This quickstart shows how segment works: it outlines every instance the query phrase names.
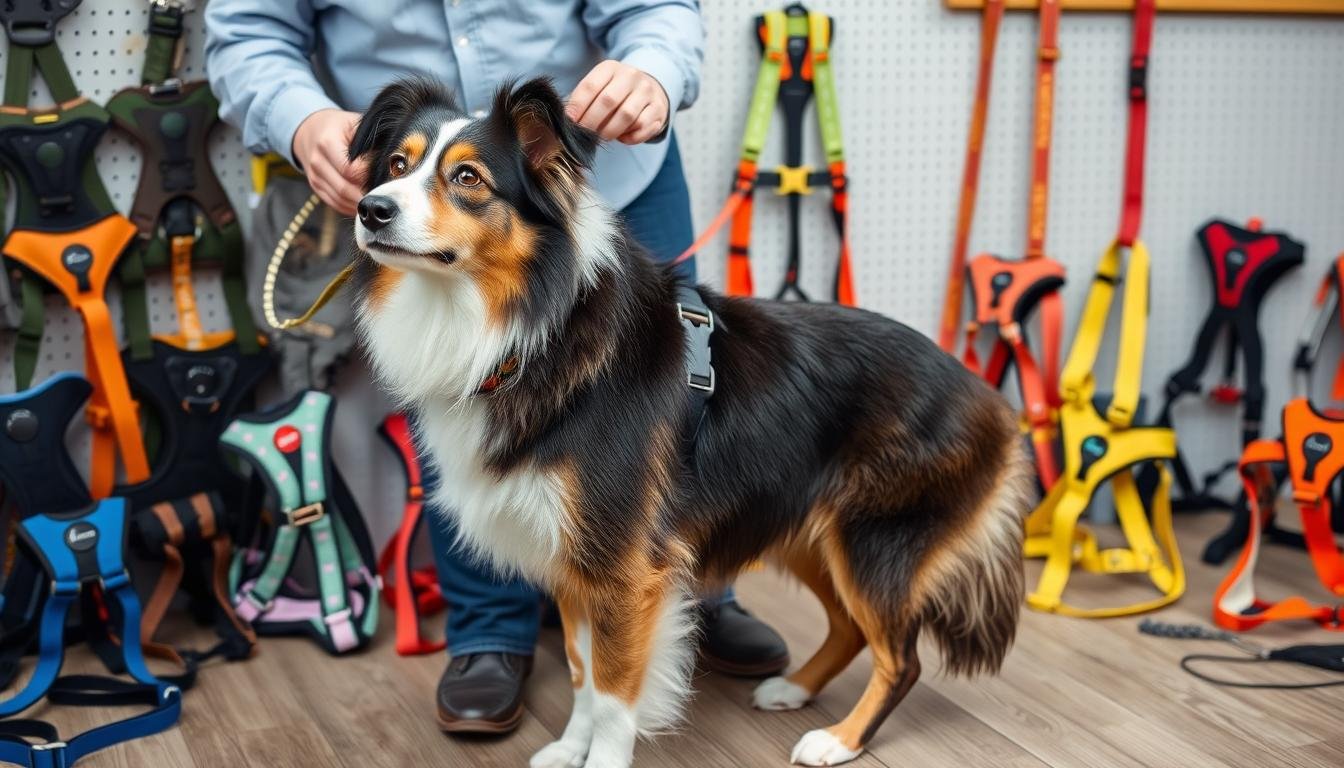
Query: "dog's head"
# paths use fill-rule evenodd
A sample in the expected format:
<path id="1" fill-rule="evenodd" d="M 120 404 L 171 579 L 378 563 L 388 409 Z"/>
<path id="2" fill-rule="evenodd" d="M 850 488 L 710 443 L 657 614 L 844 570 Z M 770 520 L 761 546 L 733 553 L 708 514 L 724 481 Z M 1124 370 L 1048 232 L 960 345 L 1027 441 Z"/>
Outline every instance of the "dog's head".
<path id="1" fill-rule="evenodd" d="M 489 115 L 475 120 L 463 115 L 442 85 L 426 80 L 402 80 L 384 88 L 361 119 L 350 148 L 350 158 L 366 157 L 369 163 L 368 194 L 359 202 L 356 229 L 357 245 L 382 265 L 400 270 L 439 274 L 460 272 L 520 289 L 545 229 L 567 229 L 587 187 L 582 172 L 591 165 L 597 137 L 567 119 L 561 99 L 547 79 L 541 78 L 499 89 Z"/>

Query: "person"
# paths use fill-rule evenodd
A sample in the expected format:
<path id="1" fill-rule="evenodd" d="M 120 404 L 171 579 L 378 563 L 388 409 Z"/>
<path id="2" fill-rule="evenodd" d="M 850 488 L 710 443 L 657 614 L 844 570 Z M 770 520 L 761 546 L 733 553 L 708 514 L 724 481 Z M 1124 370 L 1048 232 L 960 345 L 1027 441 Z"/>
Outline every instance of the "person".
<path id="1" fill-rule="evenodd" d="M 632 233 L 656 258 L 670 262 L 693 241 L 689 197 L 672 123 L 673 112 L 690 106 L 697 98 L 704 32 L 695 0 L 404 0 L 388 4 L 351 0 L 215 0 L 206 7 L 206 66 L 224 119 L 241 129 L 244 143 L 253 152 L 277 151 L 305 173 L 312 190 L 337 212 L 351 216 L 361 196 L 365 167 L 347 160 L 347 148 L 361 111 L 387 82 L 405 75 L 425 75 L 451 84 L 468 116 L 483 117 L 496 89 L 511 79 L 547 74 L 567 96 L 568 116 L 606 139 L 593 166 L 594 184 L 611 206 L 622 211 Z M 500 578 L 457 548 L 449 515 L 434 515 L 429 529 L 442 589 L 448 603 L 447 638 L 450 661 L 437 688 L 438 717 L 448 732 L 507 733 L 522 717 L 522 691 L 539 625 L 540 596 L 529 584 Z M 787 648 L 777 633 L 742 609 L 730 591 L 702 601 L 702 657 L 709 668 L 750 677 L 776 674 L 788 664 Z M 683 277 L 694 280 L 694 262 L 681 264 Z"/>

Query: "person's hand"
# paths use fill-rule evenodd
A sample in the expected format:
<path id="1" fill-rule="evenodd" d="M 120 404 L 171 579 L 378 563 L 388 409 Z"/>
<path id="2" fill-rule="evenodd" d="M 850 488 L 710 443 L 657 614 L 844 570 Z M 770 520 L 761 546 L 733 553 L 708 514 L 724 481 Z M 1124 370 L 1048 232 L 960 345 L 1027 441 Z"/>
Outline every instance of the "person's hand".
<path id="1" fill-rule="evenodd" d="M 324 109 L 313 113 L 301 123 L 295 133 L 292 144 L 293 157 L 301 165 L 310 186 L 322 201 L 342 215 L 349 217 L 355 214 L 357 204 L 363 195 L 362 186 L 367 174 L 367 161 L 362 158 L 352 162 L 348 158 L 348 149 L 360 117 L 358 113 L 333 109 Z"/>
<path id="2" fill-rule="evenodd" d="M 604 139 L 615 139 L 630 145 L 643 143 L 657 136 L 667 123 L 669 112 L 668 97 L 661 85 L 650 75 L 634 67 L 615 60 L 605 60 L 593 68 L 572 92 L 566 106 L 566 114 L 579 125 L 594 131 Z"/>

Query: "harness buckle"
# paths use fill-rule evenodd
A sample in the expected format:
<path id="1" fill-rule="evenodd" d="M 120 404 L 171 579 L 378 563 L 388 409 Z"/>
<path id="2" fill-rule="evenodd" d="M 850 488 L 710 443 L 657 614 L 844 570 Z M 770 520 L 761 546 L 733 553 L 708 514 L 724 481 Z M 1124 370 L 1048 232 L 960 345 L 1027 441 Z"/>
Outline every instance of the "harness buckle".
<path id="1" fill-rule="evenodd" d="M 285 513 L 289 525 L 295 527 L 302 527 L 316 522 L 325 516 L 325 510 L 322 502 L 316 502 L 291 510 Z"/>
<path id="2" fill-rule="evenodd" d="M 255 595 L 251 589 L 244 594 L 244 599 L 248 601 L 253 607 L 257 609 L 258 614 L 264 614 L 270 611 L 274 606 L 274 598 L 263 603 Z"/>
<path id="3" fill-rule="evenodd" d="M 1136 56 L 1131 59 L 1129 74 L 1129 91 L 1131 100 L 1146 100 L 1147 92 L 1147 78 L 1148 56 Z"/>
<path id="4" fill-rule="evenodd" d="M 710 360 L 709 340 L 715 328 L 715 324 L 713 312 L 699 307 L 689 308 L 679 301 L 677 307 L 678 315 L 686 331 L 687 363 L 687 385 L 691 389 L 712 395 L 716 387 L 716 375 Z"/>
<path id="5" fill-rule="evenodd" d="M 352 610 L 348 607 L 338 611 L 327 615 L 323 617 L 324 623 L 329 626 L 344 622 L 348 622 L 352 615 Z"/>
<path id="6" fill-rule="evenodd" d="M 148 89 L 150 96 L 175 95 L 180 93 L 184 84 L 180 78 L 176 77 L 172 77 L 160 83 L 148 85 Z"/>
<path id="7" fill-rule="evenodd" d="M 790 194 L 809 195 L 813 192 L 809 182 L 809 175 L 812 170 L 811 166 L 804 165 L 795 167 L 785 166 L 780 166 L 776 169 L 779 176 L 779 182 L 775 193 L 781 196 Z"/>

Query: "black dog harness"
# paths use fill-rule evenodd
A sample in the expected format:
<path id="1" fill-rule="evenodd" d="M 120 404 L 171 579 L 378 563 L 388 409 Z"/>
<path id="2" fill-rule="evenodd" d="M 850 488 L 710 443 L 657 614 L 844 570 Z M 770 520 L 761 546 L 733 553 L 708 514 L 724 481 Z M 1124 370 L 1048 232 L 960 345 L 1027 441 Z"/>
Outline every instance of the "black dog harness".
<path id="1" fill-rule="evenodd" d="M 1283 233 L 1261 232 L 1256 221 L 1247 229 L 1223 221 L 1213 220 L 1199 230 L 1198 237 L 1214 286 L 1214 302 L 1202 325 L 1189 360 L 1169 377 L 1165 390 L 1165 400 L 1158 419 L 1158 426 L 1171 427 L 1173 406 L 1182 396 L 1203 391 L 1201 379 L 1210 361 L 1219 336 L 1226 331 L 1229 339 L 1222 382 L 1208 392 L 1212 401 L 1227 405 L 1242 404 L 1241 443 L 1243 447 L 1260 436 L 1265 397 L 1263 343 L 1258 322 L 1262 299 L 1278 279 L 1304 262 L 1304 245 Z M 1244 507 L 1244 500 L 1235 502 L 1214 496 L 1211 489 L 1220 478 L 1237 467 L 1235 458 L 1204 477 L 1201 486 L 1196 486 L 1184 457 L 1179 451 L 1172 465 L 1180 495 L 1172 500 L 1174 510 Z M 1242 358 L 1242 388 L 1233 384 L 1238 350 Z M 1238 543 L 1246 538 L 1244 530 L 1235 538 Z M 1213 559 L 1208 562 L 1221 562 L 1227 552 Z"/>

